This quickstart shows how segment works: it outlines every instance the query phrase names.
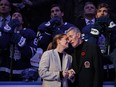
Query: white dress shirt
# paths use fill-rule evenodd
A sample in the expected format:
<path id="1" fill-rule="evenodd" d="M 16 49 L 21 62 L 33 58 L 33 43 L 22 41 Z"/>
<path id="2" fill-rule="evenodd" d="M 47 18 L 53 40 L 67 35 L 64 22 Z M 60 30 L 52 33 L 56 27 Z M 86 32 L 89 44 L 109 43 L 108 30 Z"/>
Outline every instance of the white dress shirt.
<path id="1" fill-rule="evenodd" d="M 93 24 L 95 23 L 95 18 L 91 20 L 85 18 L 86 25 Z"/>

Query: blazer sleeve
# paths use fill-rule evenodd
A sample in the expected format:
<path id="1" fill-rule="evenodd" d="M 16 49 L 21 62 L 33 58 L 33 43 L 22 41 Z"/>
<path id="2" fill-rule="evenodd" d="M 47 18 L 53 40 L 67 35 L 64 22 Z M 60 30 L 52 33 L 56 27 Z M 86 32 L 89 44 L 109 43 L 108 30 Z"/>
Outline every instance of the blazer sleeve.
<path id="1" fill-rule="evenodd" d="M 39 66 L 39 74 L 42 79 L 50 81 L 48 80 L 52 81 L 51 80 L 53 81 L 56 80 L 60 80 L 60 75 L 59 71 L 49 71 L 50 63 L 50 55 L 49 51 L 45 51 L 47 52 L 44 52 L 40 61 Z"/>

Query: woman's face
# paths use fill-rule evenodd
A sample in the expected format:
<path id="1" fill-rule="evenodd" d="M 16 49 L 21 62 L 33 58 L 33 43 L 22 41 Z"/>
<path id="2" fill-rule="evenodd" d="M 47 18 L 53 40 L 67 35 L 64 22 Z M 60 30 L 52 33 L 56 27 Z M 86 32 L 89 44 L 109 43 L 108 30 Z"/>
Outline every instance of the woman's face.
<path id="1" fill-rule="evenodd" d="M 64 48 L 64 49 L 68 48 L 68 43 L 69 45 L 68 39 L 66 35 L 64 35 L 63 38 L 62 37 L 59 41 L 58 39 L 58 44 Z"/>

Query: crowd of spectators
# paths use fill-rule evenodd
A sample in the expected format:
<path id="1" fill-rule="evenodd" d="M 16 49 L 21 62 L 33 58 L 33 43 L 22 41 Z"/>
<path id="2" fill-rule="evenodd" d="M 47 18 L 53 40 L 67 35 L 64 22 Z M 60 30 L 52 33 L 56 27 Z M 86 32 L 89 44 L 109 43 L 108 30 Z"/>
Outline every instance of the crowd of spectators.
<path id="1" fill-rule="evenodd" d="M 108 39 L 104 41 L 107 49 L 106 52 L 102 52 L 103 51 L 101 47 L 101 51 L 104 57 L 102 61 L 108 60 L 106 61 L 111 61 L 106 57 L 109 57 L 104 55 L 109 55 L 114 50 L 116 42 L 114 38 L 112 38 L 116 36 L 115 33 L 116 14 L 116 4 L 115 6 L 116 1 L 114 0 L 0 0 L 0 81 L 30 81 L 35 80 L 39 77 L 37 72 L 38 72 L 37 67 L 31 65 L 30 61 L 33 56 L 38 52 L 37 48 L 39 48 L 42 50 L 41 54 L 42 56 L 42 52 L 46 51 L 49 44 L 52 40 L 55 35 L 61 33 L 66 33 L 66 30 L 71 27 L 77 26 L 80 30 L 84 36 L 83 39 L 86 41 L 90 41 L 90 43 L 98 43 L 97 40 L 101 38 L 99 37 L 106 37 L 103 39 Z M 105 68 L 106 72 L 103 72 L 107 74 L 104 77 L 104 81 L 114 81 L 114 76 L 115 72 L 114 67 L 111 73 L 108 67 L 112 68 L 112 67 L 109 66 Z M 107 12 L 106 10 L 107 15 L 104 15 L 101 17 L 105 16 L 100 20 L 97 14 L 101 11 L 100 3 L 104 3 L 110 7 L 106 8 Z M 107 21 L 108 25 L 106 26 L 107 25 L 96 27 L 96 26 L 99 20 L 106 23 Z M 91 32 L 91 28 L 98 28 L 99 35 L 95 33 L 89 33 Z M 105 32 L 107 26 L 109 28 L 108 26 L 111 26 L 110 29 L 113 30 L 113 34 L 111 31 Z M 65 50 L 70 53 L 73 49 L 70 45 L 68 50 Z M 109 37 L 107 37 L 106 33 L 111 35 L 110 41 L 109 41 Z M 95 39 L 89 39 L 92 34 Z M 113 21 L 113 25 L 109 24 Z M 109 17 L 105 19 L 105 17 L 106 16 L 108 16 Z M 109 47 L 111 44 L 111 50 Z M 33 76 L 35 77 L 37 78 L 33 78 Z M 105 30 L 101 29 L 104 28 Z"/>

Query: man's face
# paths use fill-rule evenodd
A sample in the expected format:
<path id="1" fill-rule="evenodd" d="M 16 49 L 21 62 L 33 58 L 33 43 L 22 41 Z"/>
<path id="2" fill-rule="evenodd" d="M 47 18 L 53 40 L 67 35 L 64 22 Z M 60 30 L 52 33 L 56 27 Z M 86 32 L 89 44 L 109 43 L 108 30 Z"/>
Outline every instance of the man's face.
<path id="1" fill-rule="evenodd" d="M 62 11 L 61 11 L 59 7 L 55 6 L 57 7 L 53 7 L 51 10 L 51 18 L 56 17 L 56 16 L 62 18 L 63 14 L 64 15 Z"/>
<path id="2" fill-rule="evenodd" d="M 21 22 L 20 23 L 24 24 L 23 23 L 22 15 L 18 12 L 15 12 L 14 14 L 13 12 L 12 19 L 17 19 Z"/>
<path id="3" fill-rule="evenodd" d="M 68 39 L 71 44 L 74 48 L 79 45 L 79 38 L 78 33 L 77 33 L 73 31 L 69 31 L 67 34 Z"/>
<path id="4" fill-rule="evenodd" d="M 96 17 L 98 18 L 103 16 L 107 16 L 108 14 L 108 9 L 104 7 L 103 7 L 99 9 L 98 8 Z"/>
<path id="5" fill-rule="evenodd" d="M 92 4 L 88 4 L 84 6 L 84 13 L 85 15 L 90 14 L 96 14 L 96 9 L 94 5 Z"/>
<path id="6" fill-rule="evenodd" d="M 10 11 L 11 10 L 9 1 L 7 0 L 1 0 L 0 3 L 0 13 L 3 14 L 8 14 Z"/>

